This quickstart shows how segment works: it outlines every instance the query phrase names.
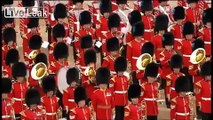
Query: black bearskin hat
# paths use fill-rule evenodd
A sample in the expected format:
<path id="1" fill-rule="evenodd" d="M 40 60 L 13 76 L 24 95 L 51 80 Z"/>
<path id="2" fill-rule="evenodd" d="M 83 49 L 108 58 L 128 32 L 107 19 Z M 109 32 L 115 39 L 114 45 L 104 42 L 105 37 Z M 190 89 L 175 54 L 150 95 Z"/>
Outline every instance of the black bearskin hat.
<path id="1" fill-rule="evenodd" d="M 204 11 L 202 15 L 202 20 L 204 24 L 204 26 L 207 22 L 211 22 L 211 18 L 212 14 L 211 12 L 212 10 L 213 9 L 209 8 L 205 10 Z"/>
<path id="2" fill-rule="evenodd" d="M 13 4 L 13 0 L 2 0 L 2 5 L 4 6 L 5 5 L 9 5 Z"/>
<path id="3" fill-rule="evenodd" d="M 29 23 L 28 21 L 27 27 L 30 28 L 38 27 L 39 22 L 39 18 L 29 18 Z"/>
<path id="4" fill-rule="evenodd" d="M 16 32 L 14 28 L 10 27 L 5 29 L 4 28 L 3 34 L 3 38 L 5 43 L 7 44 L 11 41 L 14 41 L 12 42 L 16 43 Z"/>
<path id="5" fill-rule="evenodd" d="M 127 4 L 127 0 L 116 0 L 116 4 Z"/>
<path id="6" fill-rule="evenodd" d="M 174 37 L 172 33 L 170 32 L 168 32 L 164 34 L 162 38 L 162 44 L 164 48 L 166 45 L 174 45 Z"/>
<path id="7" fill-rule="evenodd" d="M 130 102 L 132 98 L 139 98 L 141 94 L 141 89 L 140 85 L 134 83 L 130 85 L 128 89 L 128 98 Z"/>
<path id="8" fill-rule="evenodd" d="M 207 61 L 201 65 L 201 74 L 202 76 L 206 76 L 211 75 L 211 62 L 209 61 Z"/>
<path id="9" fill-rule="evenodd" d="M 2 26 L 6 25 L 7 24 L 12 24 L 14 22 L 14 18 L 5 18 L 5 14 L 4 16 L 5 12 L 3 10 L 2 12 Z"/>
<path id="10" fill-rule="evenodd" d="M 111 0 L 101 0 L 100 5 L 99 3 L 100 11 L 100 12 L 102 15 L 107 12 L 111 13 L 112 11 L 112 5 Z"/>
<path id="11" fill-rule="evenodd" d="M 33 7 L 35 4 L 35 0 L 22 0 L 22 3 L 23 7 Z"/>
<path id="12" fill-rule="evenodd" d="M 183 34 L 184 36 L 188 34 L 194 34 L 194 27 L 193 23 L 188 21 L 189 22 L 184 23 L 183 27 L 182 31 L 183 29 Z"/>
<path id="13" fill-rule="evenodd" d="M 171 69 L 176 68 L 180 68 L 181 70 L 183 61 L 182 58 L 182 56 L 178 54 L 174 54 L 176 55 L 172 55 L 170 62 L 170 65 Z"/>
<path id="14" fill-rule="evenodd" d="M 25 77 L 27 74 L 27 69 L 25 63 L 21 62 L 17 62 L 13 64 L 15 65 L 12 66 L 12 74 L 13 78 L 17 79 L 15 78 L 17 77 Z"/>
<path id="15" fill-rule="evenodd" d="M 122 57 L 119 57 L 115 60 L 114 65 L 114 70 L 117 72 L 122 71 L 122 72 L 126 71 L 127 67 L 127 62 L 126 58 Z"/>
<path id="16" fill-rule="evenodd" d="M 120 18 L 118 14 L 117 13 L 113 13 L 109 15 L 111 16 L 108 17 L 108 27 L 110 31 L 111 29 L 111 28 L 115 27 L 119 27 L 120 25 Z"/>
<path id="17" fill-rule="evenodd" d="M 187 2 L 188 4 L 192 3 L 196 3 L 200 0 L 187 0 Z"/>
<path id="18" fill-rule="evenodd" d="M 25 103 L 26 103 L 29 108 L 31 106 L 29 105 L 35 104 L 39 105 L 41 102 L 41 97 L 39 91 L 35 88 L 32 88 L 28 89 L 25 95 Z"/>
<path id="19" fill-rule="evenodd" d="M 73 82 L 79 83 L 80 77 L 80 71 L 75 67 L 70 68 L 68 69 L 66 74 L 67 84 L 69 84 L 69 85 Z"/>
<path id="20" fill-rule="evenodd" d="M 132 26 L 136 23 L 142 21 L 141 13 L 137 10 L 133 10 L 129 15 L 129 22 L 131 25 Z"/>
<path id="21" fill-rule="evenodd" d="M 159 30 L 163 30 L 167 31 L 169 20 L 167 15 L 163 14 L 160 14 L 162 15 L 159 15 L 156 17 L 155 26 L 154 28 L 156 32 L 161 31 Z"/>
<path id="22" fill-rule="evenodd" d="M 119 40 L 115 37 L 111 37 L 113 38 L 109 38 L 106 43 L 107 49 L 108 52 L 113 51 L 118 51 L 119 49 Z"/>
<path id="23" fill-rule="evenodd" d="M 141 12 L 145 13 L 145 11 L 152 11 L 153 9 L 152 1 L 150 0 L 141 0 Z"/>
<path id="24" fill-rule="evenodd" d="M 57 38 L 61 37 L 64 38 L 66 34 L 65 28 L 63 24 L 58 24 L 60 23 L 56 24 L 53 28 L 53 29 L 52 33 L 53 31 L 53 36 L 56 41 L 56 37 Z"/>
<path id="25" fill-rule="evenodd" d="M 98 68 L 98 69 L 96 73 L 96 82 L 98 85 L 101 84 L 108 84 L 110 79 L 110 70 L 106 67 L 102 67 Z"/>
<path id="26" fill-rule="evenodd" d="M 42 44 L 42 40 L 41 36 L 37 35 L 33 35 L 33 37 L 32 35 L 28 43 L 29 48 L 33 50 L 36 50 L 40 49 Z"/>
<path id="27" fill-rule="evenodd" d="M 90 35 L 86 35 L 82 37 L 81 36 L 80 45 L 82 49 L 88 48 L 91 48 L 93 43 L 92 42 L 92 36 Z"/>
<path id="28" fill-rule="evenodd" d="M 74 94 L 74 99 L 77 104 L 78 104 L 79 101 L 84 100 L 86 101 L 87 99 L 87 95 L 86 90 L 83 86 L 79 86 L 75 89 Z"/>
<path id="29" fill-rule="evenodd" d="M 64 42 L 61 42 L 57 43 L 54 49 L 53 54 L 55 59 L 57 60 L 61 58 L 67 58 L 69 54 L 68 51 L 68 47 Z"/>
<path id="30" fill-rule="evenodd" d="M 35 58 L 34 60 L 35 64 L 41 62 L 42 62 L 46 65 L 48 65 L 48 62 L 47 57 L 45 53 L 38 53 Z"/>
<path id="31" fill-rule="evenodd" d="M 166 1 L 169 1 L 167 0 L 158 0 L 159 3 Z"/>
<path id="32" fill-rule="evenodd" d="M 181 76 L 177 78 L 175 82 L 175 89 L 177 93 L 182 92 L 189 92 L 190 90 L 190 84 L 189 79 L 185 76 Z"/>
<path id="33" fill-rule="evenodd" d="M 141 50 L 141 54 L 146 53 L 150 54 L 152 57 L 154 54 L 154 46 L 152 42 L 148 42 L 144 43 Z"/>
<path id="34" fill-rule="evenodd" d="M 96 53 L 93 49 L 89 49 L 85 51 L 84 56 L 84 61 L 85 65 L 87 65 L 91 63 L 96 63 Z"/>
<path id="35" fill-rule="evenodd" d="M 19 53 L 17 49 L 10 49 L 6 54 L 5 60 L 5 64 L 9 66 L 11 63 L 15 63 L 19 61 Z"/>
<path id="36" fill-rule="evenodd" d="M 84 11 L 80 13 L 79 18 L 80 25 L 91 24 L 91 15 L 89 11 Z"/>
<path id="37" fill-rule="evenodd" d="M 66 6 L 64 4 L 60 3 L 56 5 L 54 9 L 54 17 L 57 21 L 58 18 L 66 18 L 67 17 L 67 13 Z"/>
<path id="38" fill-rule="evenodd" d="M 149 77 L 147 76 L 153 77 L 157 77 L 158 73 L 158 65 L 157 64 L 152 62 L 153 63 L 150 63 L 146 66 L 145 70 L 144 77 Z"/>
<path id="39" fill-rule="evenodd" d="M 178 6 L 174 8 L 173 13 L 173 17 L 175 21 L 179 20 L 180 19 L 184 19 L 185 17 L 185 11 L 183 7 L 182 6 Z"/>
<path id="40" fill-rule="evenodd" d="M 2 88 L 2 93 L 6 93 L 9 94 L 11 92 L 12 88 L 12 81 L 8 78 L 2 78 L 2 82 L 1 80 L 2 83 L 1 88 L 2 86 L 1 90 Z"/>
<path id="41" fill-rule="evenodd" d="M 42 88 L 44 93 L 46 93 L 50 91 L 55 91 L 56 87 L 56 82 L 53 76 L 44 76 L 46 77 L 42 78 Z"/>
<path id="42" fill-rule="evenodd" d="M 73 0 L 73 4 L 75 5 L 77 3 L 83 3 L 85 1 L 83 0 Z"/>
<path id="43" fill-rule="evenodd" d="M 136 23 L 132 26 L 132 35 L 135 36 L 143 36 L 144 34 L 144 23 L 141 21 Z"/>
<path id="44" fill-rule="evenodd" d="M 193 41 L 192 44 L 192 51 L 197 50 L 195 49 L 201 48 L 205 49 L 205 45 L 203 40 L 199 39 L 197 39 Z"/>

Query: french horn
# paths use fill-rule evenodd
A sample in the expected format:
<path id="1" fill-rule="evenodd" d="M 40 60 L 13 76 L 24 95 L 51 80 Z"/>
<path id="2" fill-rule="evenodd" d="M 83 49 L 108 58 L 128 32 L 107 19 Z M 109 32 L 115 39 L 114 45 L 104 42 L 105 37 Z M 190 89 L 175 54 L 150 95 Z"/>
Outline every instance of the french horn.
<path id="1" fill-rule="evenodd" d="M 31 77 L 36 80 L 39 80 L 43 78 L 47 73 L 47 68 L 46 64 L 42 63 L 44 62 L 38 62 L 40 63 L 35 64 L 32 69 L 31 72 Z"/>
<path id="2" fill-rule="evenodd" d="M 139 57 L 137 60 L 136 65 L 136 67 L 140 70 L 145 70 L 145 69 L 148 64 L 152 62 L 152 56 L 150 54 L 146 53 L 145 53 L 140 56 Z"/>
<path id="3" fill-rule="evenodd" d="M 33 52 L 32 50 L 28 57 L 29 59 L 33 59 L 38 55 L 38 51 L 37 50 L 33 50 Z"/>
<path id="4" fill-rule="evenodd" d="M 202 62 L 205 58 L 206 57 L 206 53 L 205 49 L 201 48 L 197 48 L 199 49 L 194 50 L 191 55 L 190 58 L 190 62 L 193 64 L 198 64 Z"/>

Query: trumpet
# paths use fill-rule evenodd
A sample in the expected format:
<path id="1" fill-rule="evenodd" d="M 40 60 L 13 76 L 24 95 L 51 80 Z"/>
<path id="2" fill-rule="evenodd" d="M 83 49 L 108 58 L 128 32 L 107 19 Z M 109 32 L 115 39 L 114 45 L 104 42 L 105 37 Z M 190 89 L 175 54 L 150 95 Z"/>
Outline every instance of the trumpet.
<path id="1" fill-rule="evenodd" d="M 34 58 L 38 55 L 38 51 L 37 50 L 33 50 L 29 55 L 28 58 L 31 59 L 36 59 Z"/>

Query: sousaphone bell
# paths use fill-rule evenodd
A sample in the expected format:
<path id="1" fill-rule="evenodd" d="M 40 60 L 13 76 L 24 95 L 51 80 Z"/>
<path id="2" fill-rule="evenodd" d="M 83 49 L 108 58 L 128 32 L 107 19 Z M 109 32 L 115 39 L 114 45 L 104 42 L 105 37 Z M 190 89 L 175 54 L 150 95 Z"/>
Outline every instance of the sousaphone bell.
<path id="1" fill-rule="evenodd" d="M 31 77 L 35 80 L 39 80 L 43 78 L 47 73 L 47 68 L 46 64 L 42 63 L 44 62 L 40 62 L 36 64 L 35 64 L 32 69 L 31 72 Z"/>
<path id="2" fill-rule="evenodd" d="M 193 64 L 198 64 L 202 62 L 205 58 L 206 57 L 206 53 L 205 49 L 201 48 L 197 48 L 199 49 L 194 50 L 191 55 L 190 58 L 190 62 Z"/>
<path id="3" fill-rule="evenodd" d="M 141 55 L 140 55 L 138 59 L 137 58 L 136 67 L 140 70 L 145 70 L 146 66 L 150 63 L 152 62 L 152 56 L 150 54 L 146 53 L 145 53 Z"/>

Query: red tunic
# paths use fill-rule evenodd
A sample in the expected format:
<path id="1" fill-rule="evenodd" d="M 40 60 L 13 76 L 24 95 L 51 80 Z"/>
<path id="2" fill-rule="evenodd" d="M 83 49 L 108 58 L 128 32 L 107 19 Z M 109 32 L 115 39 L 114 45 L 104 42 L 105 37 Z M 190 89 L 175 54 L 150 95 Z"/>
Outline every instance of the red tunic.
<path id="1" fill-rule="evenodd" d="M 45 111 L 42 109 L 38 107 L 37 108 L 37 109 L 33 111 L 29 109 L 29 108 L 25 110 L 20 112 L 21 116 L 21 119 L 24 120 L 33 120 L 31 119 L 36 120 L 46 120 Z"/>
<path id="2" fill-rule="evenodd" d="M 41 103 L 44 108 L 46 112 L 45 114 L 47 119 L 48 120 L 55 120 L 57 117 L 56 118 L 57 112 L 59 109 L 59 104 L 58 102 L 59 100 L 60 99 L 55 96 L 49 97 L 45 95 L 45 97 L 44 95 L 41 99 Z"/>
<path id="3" fill-rule="evenodd" d="M 115 106 L 123 106 L 127 105 L 128 101 L 127 92 L 129 85 L 129 81 L 127 77 L 125 76 L 121 76 L 115 75 L 114 77 L 110 79 L 110 83 L 109 85 L 110 89 L 114 95 L 113 94 L 114 98 L 114 102 Z"/>
<path id="4" fill-rule="evenodd" d="M 154 36 L 152 40 L 152 42 L 154 46 L 155 53 L 156 57 L 156 60 L 159 60 L 160 59 L 160 55 L 159 57 L 161 51 L 163 50 L 162 41 L 162 35 L 158 34 Z"/>
<path id="5" fill-rule="evenodd" d="M 140 119 L 141 115 L 140 117 L 141 113 L 140 115 L 141 110 L 140 112 L 140 106 L 139 105 L 129 104 L 129 105 L 125 107 L 124 112 L 124 120 L 140 120 Z"/>
<path id="6" fill-rule="evenodd" d="M 10 98 L 2 100 L 2 118 L 1 116 L 2 120 L 11 120 L 14 116 L 13 117 L 14 113 L 13 114 L 14 110 L 13 112 L 12 102 Z"/>
<path id="7" fill-rule="evenodd" d="M 112 74 L 116 74 L 115 70 L 114 69 L 114 61 L 121 55 L 117 54 L 118 55 L 114 56 L 109 55 L 104 58 L 102 65 L 102 67 L 108 67 L 110 71 Z"/>
<path id="8" fill-rule="evenodd" d="M 192 44 L 193 40 L 184 40 L 186 39 L 182 40 L 182 47 L 180 52 L 182 53 L 183 57 L 183 65 L 184 67 L 188 67 L 192 65 L 192 63 L 188 60 L 190 60 L 190 56 L 192 52 Z"/>
<path id="9" fill-rule="evenodd" d="M 98 89 L 94 91 L 92 95 L 92 105 L 94 109 L 94 110 L 96 113 L 96 119 L 99 120 L 103 119 L 112 120 L 112 110 L 114 107 L 113 95 L 111 91 L 108 89 L 104 90 Z"/>
<path id="10" fill-rule="evenodd" d="M 107 23 L 108 19 L 102 16 L 101 16 L 100 20 L 97 21 L 96 28 L 96 35 L 98 39 L 101 39 L 101 35 L 103 32 L 107 32 L 108 31 L 108 27 Z"/>
<path id="11" fill-rule="evenodd" d="M 212 41 L 211 34 L 211 28 L 203 27 L 205 28 L 200 29 L 198 33 L 199 38 L 203 40 L 205 44 L 206 55 L 209 56 L 211 56 L 211 39 Z"/>
<path id="12" fill-rule="evenodd" d="M 69 11 L 68 15 L 69 13 L 68 17 L 68 21 L 70 26 L 71 26 L 71 30 L 74 32 L 78 31 L 79 30 L 80 30 L 79 16 L 82 11 L 83 13 L 84 9 L 82 8 L 78 9 L 74 7 L 70 6 L 68 10 Z"/>
<path id="13" fill-rule="evenodd" d="M 147 41 L 151 41 L 153 36 L 154 36 L 153 26 L 154 24 L 154 20 L 153 22 L 154 16 L 144 16 L 146 15 L 142 16 L 142 20 L 144 24 L 144 39 Z"/>
<path id="14" fill-rule="evenodd" d="M 70 113 L 69 116 L 69 120 L 90 120 L 91 118 L 90 108 L 89 107 L 85 107 L 81 108 L 79 107 L 75 107 L 77 108 L 73 108 Z"/>
<path id="15" fill-rule="evenodd" d="M 71 87 L 68 87 L 67 89 L 63 91 L 63 99 L 62 97 L 64 108 L 67 109 L 67 107 L 69 111 L 70 110 L 77 106 L 74 100 L 74 91 L 75 89 Z"/>

